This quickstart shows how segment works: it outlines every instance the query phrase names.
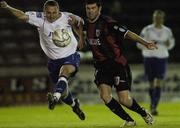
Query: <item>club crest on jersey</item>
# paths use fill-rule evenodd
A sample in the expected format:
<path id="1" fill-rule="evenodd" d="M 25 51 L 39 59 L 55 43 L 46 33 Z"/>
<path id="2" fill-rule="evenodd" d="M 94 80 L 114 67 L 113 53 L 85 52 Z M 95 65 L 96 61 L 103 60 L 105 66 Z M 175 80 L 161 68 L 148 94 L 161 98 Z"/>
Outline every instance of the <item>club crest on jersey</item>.
<path id="1" fill-rule="evenodd" d="M 96 29 L 96 37 L 99 37 L 101 33 L 99 29 Z"/>

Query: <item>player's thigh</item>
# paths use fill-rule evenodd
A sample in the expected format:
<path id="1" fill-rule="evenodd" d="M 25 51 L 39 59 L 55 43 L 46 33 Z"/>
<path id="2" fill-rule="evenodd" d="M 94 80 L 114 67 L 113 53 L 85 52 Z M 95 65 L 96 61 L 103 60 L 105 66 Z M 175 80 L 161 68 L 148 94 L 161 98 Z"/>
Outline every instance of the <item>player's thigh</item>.
<path id="1" fill-rule="evenodd" d="M 111 86 L 110 86 L 106 84 L 100 84 L 98 87 L 98 89 L 101 95 L 102 94 L 106 94 L 111 95 L 112 90 Z"/>
<path id="2" fill-rule="evenodd" d="M 155 79 L 155 75 L 157 71 L 156 70 L 156 66 L 155 62 L 156 62 L 155 58 L 144 58 L 144 64 L 145 74 L 148 80 L 149 81 L 153 81 Z"/>
<path id="3" fill-rule="evenodd" d="M 167 69 L 167 67 L 168 63 L 167 65 L 168 62 L 166 58 L 164 59 L 157 59 L 156 63 L 157 67 L 157 69 L 156 78 L 160 80 L 163 80 L 165 77 Z"/>

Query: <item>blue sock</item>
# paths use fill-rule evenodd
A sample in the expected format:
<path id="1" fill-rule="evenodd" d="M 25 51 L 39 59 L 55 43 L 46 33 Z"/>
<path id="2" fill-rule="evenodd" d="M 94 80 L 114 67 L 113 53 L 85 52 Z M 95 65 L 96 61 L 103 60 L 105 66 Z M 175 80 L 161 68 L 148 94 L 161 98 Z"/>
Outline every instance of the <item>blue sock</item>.
<path id="1" fill-rule="evenodd" d="M 69 90 L 68 95 L 67 97 L 63 99 L 62 97 L 61 99 L 62 101 L 68 105 L 72 105 L 73 103 L 73 98 L 71 92 Z"/>
<path id="2" fill-rule="evenodd" d="M 157 106 L 160 100 L 161 94 L 161 88 L 160 87 L 156 87 L 155 90 L 155 98 L 156 96 L 155 101 L 155 108 L 157 108 Z"/>
<path id="3" fill-rule="evenodd" d="M 151 100 L 151 107 L 150 105 L 151 109 L 155 109 L 155 105 L 156 107 L 155 103 L 156 97 L 155 92 L 155 88 L 151 88 L 149 89 L 149 93 Z"/>
<path id="4" fill-rule="evenodd" d="M 67 87 L 67 82 L 68 84 L 66 77 L 62 76 L 61 76 L 56 84 L 55 88 L 55 92 L 63 93 L 64 91 Z"/>

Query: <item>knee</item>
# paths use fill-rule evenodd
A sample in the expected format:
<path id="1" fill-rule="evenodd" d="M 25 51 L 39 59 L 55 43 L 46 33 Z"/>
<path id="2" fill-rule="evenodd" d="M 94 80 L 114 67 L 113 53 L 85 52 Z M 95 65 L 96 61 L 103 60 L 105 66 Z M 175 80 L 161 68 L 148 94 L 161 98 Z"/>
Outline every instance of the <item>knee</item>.
<path id="1" fill-rule="evenodd" d="M 105 104 L 109 103 L 110 102 L 112 97 L 110 96 L 112 95 L 106 94 L 100 94 L 101 99 L 103 100 Z"/>
<path id="2" fill-rule="evenodd" d="M 131 97 L 121 97 L 120 99 L 119 97 L 119 102 L 123 105 L 129 107 L 127 106 L 131 106 L 132 102 L 132 101 Z"/>
<path id="3" fill-rule="evenodd" d="M 75 66 L 71 65 L 63 65 L 60 70 L 60 74 L 58 75 L 62 75 L 67 77 L 72 76 L 70 75 L 76 71 L 76 70 Z"/>
<path id="4" fill-rule="evenodd" d="M 156 83 L 156 87 L 159 87 L 163 86 L 164 82 L 164 80 L 157 80 Z"/>

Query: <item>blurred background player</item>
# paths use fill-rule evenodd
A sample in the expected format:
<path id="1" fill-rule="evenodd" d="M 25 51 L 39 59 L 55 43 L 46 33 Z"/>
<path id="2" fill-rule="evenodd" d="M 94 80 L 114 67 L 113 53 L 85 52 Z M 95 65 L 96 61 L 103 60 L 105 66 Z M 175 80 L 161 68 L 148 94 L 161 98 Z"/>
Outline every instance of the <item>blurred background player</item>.
<path id="1" fill-rule="evenodd" d="M 144 27 L 140 34 L 144 39 L 148 40 L 152 40 L 156 42 L 157 44 L 158 49 L 157 49 L 153 51 L 146 49 L 145 47 L 138 43 L 137 46 L 142 50 L 142 54 L 144 58 L 144 62 L 145 74 L 147 77 L 150 85 L 149 92 L 150 97 L 151 101 L 150 107 L 152 115 L 158 115 L 157 107 L 160 99 L 161 93 L 161 86 L 163 85 L 163 81 L 165 77 L 167 68 L 168 59 L 169 55 L 168 50 L 170 50 L 174 47 L 175 43 L 175 42 L 171 29 L 164 25 L 165 15 L 165 13 L 161 10 L 155 10 L 153 14 L 153 23 Z"/>
<path id="2" fill-rule="evenodd" d="M 136 125 L 136 123 L 128 113 L 126 113 L 120 104 L 124 105 L 124 106 L 133 111 L 141 115 L 147 124 L 152 125 L 154 120 L 150 113 L 148 112 L 136 102 L 136 100 L 132 98 L 129 94 L 130 92 L 132 79 L 131 78 L 131 72 L 129 67 L 127 61 L 122 52 L 122 42 L 124 38 L 128 38 L 134 41 L 137 41 L 149 49 L 152 50 L 156 48 L 156 45 L 152 42 L 148 42 L 141 38 L 141 37 L 122 26 L 118 24 L 118 22 L 107 16 L 101 15 L 101 10 L 102 8 L 100 0 L 86 0 L 85 6 L 86 10 L 87 19 L 85 23 L 85 31 L 87 38 L 88 45 L 89 45 L 93 55 L 95 71 L 95 82 L 99 90 L 100 96 L 103 101 L 108 108 L 114 113 L 126 122 L 121 127 L 131 127 Z M 114 98 L 112 96 L 112 87 L 115 87 L 117 94 L 119 102 Z"/>
<path id="3" fill-rule="evenodd" d="M 79 17 L 71 13 L 65 12 L 59 12 L 59 6 L 57 2 L 53 0 L 47 0 L 44 5 L 43 12 L 38 12 L 30 11 L 25 13 L 22 11 L 14 8 L 10 6 L 4 1 L 0 1 L 0 7 L 3 8 L 11 13 L 16 17 L 21 20 L 33 25 L 37 27 L 39 33 L 40 43 L 41 47 L 46 55 L 47 55 L 49 59 L 48 66 L 49 74 L 52 80 L 55 85 L 54 92 L 52 93 L 48 93 L 49 109 L 53 110 L 55 106 L 59 101 L 60 99 L 65 103 L 71 106 L 73 110 L 78 116 L 81 120 L 85 120 L 85 116 L 80 107 L 78 99 L 74 99 L 71 94 L 70 90 L 68 90 L 68 79 L 76 73 L 79 66 L 80 58 L 79 54 L 76 51 L 78 43 L 72 31 L 72 28 L 76 28 L 79 39 L 79 46 L 81 49 L 84 40 L 82 28 L 83 20 Z"/>

